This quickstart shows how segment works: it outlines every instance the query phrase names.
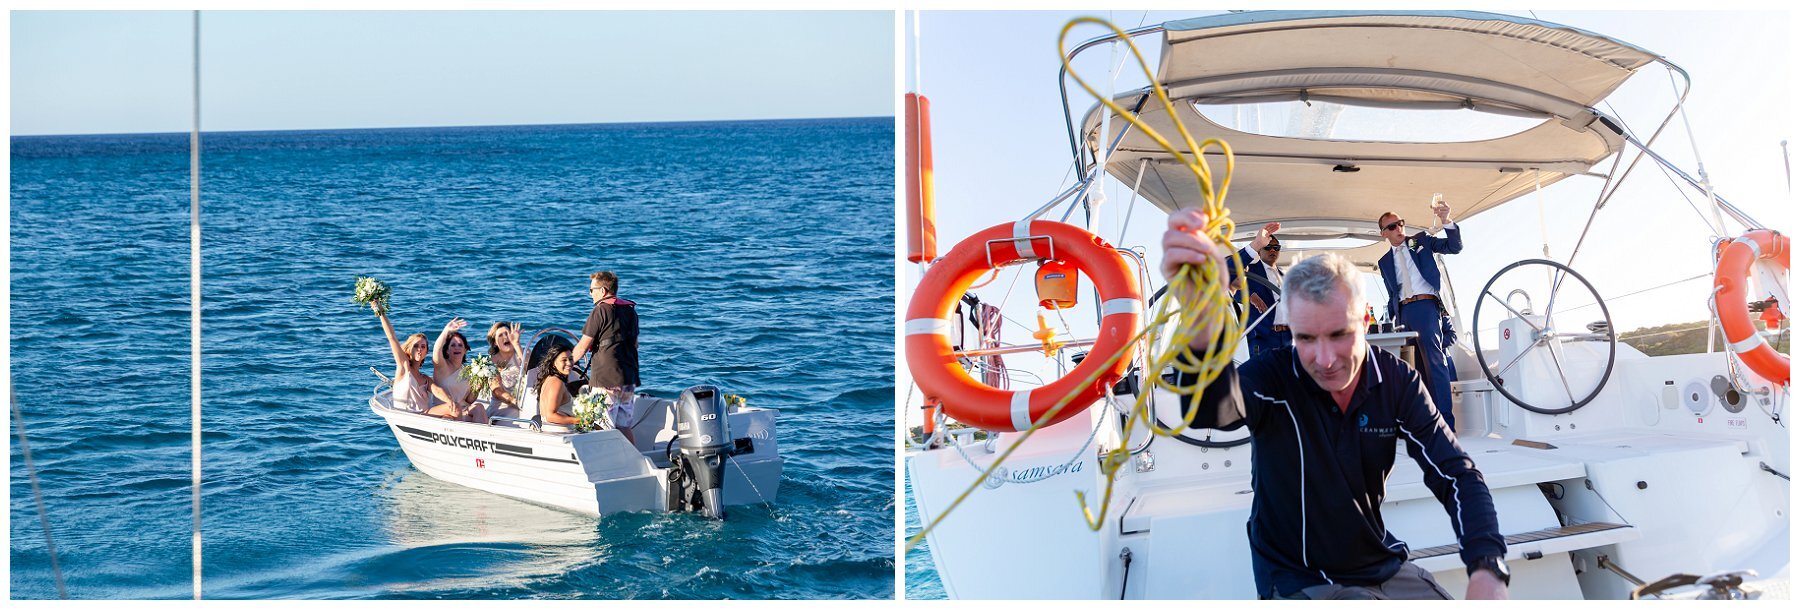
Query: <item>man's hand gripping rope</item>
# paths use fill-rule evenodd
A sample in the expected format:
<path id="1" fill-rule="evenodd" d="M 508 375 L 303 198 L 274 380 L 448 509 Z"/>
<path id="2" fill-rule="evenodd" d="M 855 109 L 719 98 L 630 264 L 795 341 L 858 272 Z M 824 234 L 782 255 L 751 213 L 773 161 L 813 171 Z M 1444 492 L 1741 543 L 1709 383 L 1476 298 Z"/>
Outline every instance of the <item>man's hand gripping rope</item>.
<path id="1" fill-rule="evenodd" d="M 1228 259 L 1236 268 L 1237 285 L 1231 286 L 1217 252 L 1230 250 L 1230 235 L 1236 230 L 1224 202 L 1236 164 L 1228 143 L 1213 138 L 1197 144 L 1176 113 L 1173 103 L 1130 36 L 1111 22 L 1086 16 L 1066 23 L 1059 38 L 1059 51 L 1065 71 L 1086 92 L 1153 141 L 1192 172 L 1201 195 L 1201 212 L 1189 209 L 1170 216 L 1171 236 L 1165 239 L 1165 249 L 1187 250 L 1195 256 L 1165 254 L 1162 266 L 1171 298 L 1165 299 L 1134 341 L 1150 336 L 1147 348 L 1156 349 L 1142 372 L 1152 383 L 1138 396 L 1122 434 L 1127 440 L 1141 421 L 1157 436 L 1174 436 L 1194 421 L 1199 409 L 1187 408 L 1180 425 L 1165 430 L 1158 425 L 1149 400 L 1157 388 L 1191 396 L 1197 403 L 1204 388 L 1222 374 L 1238 344 L 1247 305 L 1231 309 L 1231 289 L 1246 296 L 1243 265 L 1235 256 Z M 1083 80 L 1070 65 L 1065 42 L 1070 31 L 1082 22 L 1105 26 L 1129 48 L 1166 115 L 1173 122 L 1188 152 L 1179 149 L 1135 114 L 1102 95 Z M 1107 481 L 1098 516 L 1089 507 L 1084 493 L 1076 491 L 1090 530 L 1099 531 L 1109 507 L 1118 470 L 1131 460 L 1128 443 L 1122 442 L 1099 460 Z M 1215 145 L 1225 162 L 1225 173 L 1217 182 L 1203 155 Z M 1162 379 L 1160 371 L 1171 367 L 1192 377 L 1191 383 L 1179 384 Z M 1195 357 L 1196 344 L 1204 344 L 1204 357 Z M 1176 322 L 1165 341 L 1163 330 L 1170 321 Z"/>

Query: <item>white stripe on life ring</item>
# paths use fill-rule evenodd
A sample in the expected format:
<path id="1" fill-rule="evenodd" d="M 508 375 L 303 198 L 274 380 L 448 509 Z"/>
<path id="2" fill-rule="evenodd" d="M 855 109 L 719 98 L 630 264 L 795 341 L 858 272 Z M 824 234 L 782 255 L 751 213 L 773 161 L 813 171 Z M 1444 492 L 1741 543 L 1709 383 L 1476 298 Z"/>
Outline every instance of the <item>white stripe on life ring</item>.
<path id="1" fill-rule="evenodd" d="M 950 326 L 947 320 L 939 318 L 924 318 L 907 320 L 905 327 L 906 336 L 925 334 L 948 335 Z"/>
<path id="2" fill-rule="evenodd" d="M 1763 338 L 1753 333 L 1753 334 L 1743 340 L 1731 343 L 1730 347 L 1734 353 L 1743 354 L 1757 349 L 1765 344 Z"/>
<path id="3" fill-rule="evenodd" d="M 1034 252 L 1031 244 L 1030 219 L 1025 219 L 1014 223 L 1013 232 L 1014 239 L 1013 243 L 1018 254 L 1023 260 L 1031 260 L 1039 258 Z"/>
<path id="4" fill-rule="evenodd" d="M 1747 245 L 1752 253 L 1752 261 L 1762 258 L 1762 253 L 1760 247 L 1755 241 L 1750 239 L 1747 237 L 1738 237 L 1733 242 Z"/>
<path id="5" fill-rule="evenodd" d="M 1142 303 L 1138 300 L 1134 298 L 1119 298 L 1107 300 L 1103 302 L 1101 308 L 1101 317 L 1117 314 L 1137 314 L 1142 312 Z"/>
<path id="6" fill-rule="evenodd" d="M 1032 424 L 1032 419 L 1030 415 L 1030 397 L 1032 390 L 1023 390 L 1012 393 L 1011 403 L 1011 418 L 1013 426 L 1016 431 L 1022 431 L 1028 429 Z"/>

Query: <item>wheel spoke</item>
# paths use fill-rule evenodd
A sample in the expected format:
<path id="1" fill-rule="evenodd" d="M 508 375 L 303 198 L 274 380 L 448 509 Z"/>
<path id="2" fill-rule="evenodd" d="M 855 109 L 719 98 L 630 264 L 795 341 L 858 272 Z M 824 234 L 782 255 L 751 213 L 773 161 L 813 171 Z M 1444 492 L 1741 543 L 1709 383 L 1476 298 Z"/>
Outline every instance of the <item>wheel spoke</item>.
<path id="1" fill-rule="evenodd" d="M 1561 382 L 1570 401 L 1570 405 L 1575 404 L 1576 400 L 1573 396 L 1566 374 L 1560 364 L 1560 360 L 1557 355 L 1557 348 L 1560 342 L 1555 342 L 1553 338 L 1553 344 L 1548 346 L 1552 361 L 1556 368 Z"/>
<path id="2" fill-rule="evenodd" d="M 1494 376 L 1497 377 L 1502 377 L 1526 355 L 1536 348 L 1540 343 L 1534 342 L 1498 371 Z"/>
<path id="3" fill-rule="evenodd" d="M 1542 332 L 1544 329 L 1535 324 L 1526 316 L 1510 306 L 1506 301 L 1495 295 L 1490 291 L 1485 291 L 1483 296 L 1491 297 L 1514 316 L 1524 321 L 1535 330 Z"/>

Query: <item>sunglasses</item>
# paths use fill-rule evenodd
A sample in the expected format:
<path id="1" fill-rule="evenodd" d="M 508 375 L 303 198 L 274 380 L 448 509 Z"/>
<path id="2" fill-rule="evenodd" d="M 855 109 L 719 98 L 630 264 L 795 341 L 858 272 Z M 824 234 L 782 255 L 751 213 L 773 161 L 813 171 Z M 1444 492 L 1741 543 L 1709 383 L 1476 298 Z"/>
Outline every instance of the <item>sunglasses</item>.
<path id="1" fill-rule="evenodd" d="M 1269 244 L 1262 248 L 1262 250 L 1267 251 L 1276 252 L 1280 252 L 1282 248 L 1279 244 Z"/>
<path id="2" fill-rule="evenodd" d="M 1406 223 L 1402 218 L 1393 222 L 1383 226 L 1383 231 L 1391 231 L 1400 227 L 1404 227 Z"/>

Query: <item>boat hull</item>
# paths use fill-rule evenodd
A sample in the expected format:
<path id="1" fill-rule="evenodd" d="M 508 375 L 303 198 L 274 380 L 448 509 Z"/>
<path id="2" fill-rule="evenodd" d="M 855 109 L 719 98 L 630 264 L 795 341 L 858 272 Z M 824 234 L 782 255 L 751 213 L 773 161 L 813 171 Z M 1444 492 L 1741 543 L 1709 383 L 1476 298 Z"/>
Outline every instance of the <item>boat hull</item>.
<path id="1" fill-rule="evenodd" d="M 635 446 L 618 429 L 575 434 L 561 434 L 448 420 L 386 408 L 384 394 L 371 399 L 371 409 L 385 421 L 414 468 L 440 480 L 541 505 L 597 516 L 623 512 L 668 511 L 669 464 L 662 458 L 661 448 L 674 433 L 661 434 L 664 421 L 647 421 L 633 432 L 643 439 Z M 744 409 L 729 416 L 744 449 L 727 460 L 722 496 L 726 506 L 773 502 L 778 492 L 783 462 L 774 439 L 774 410 Z"/>
<path id="2" fill-rule="evenodd" d="M 1734 412 L 1721 405 L 1704 414 L 1661 389 L 1687 387 L 1726 373 L 1717 353 L 1647 357 L 1623 345 L 1616 377 L 1599 398 L 1576 413 L 1555 416 L 1524 412 L 1479 380 L 1456 382 L 1461 444 L 1476 461 L 1493 496 L 1514 577 L 1509 593 L 1514 599 L 1626 599 L 1635 585 L 1600 565 L 1616 565 L 1649 581 L 1678 573 L 1707 575 L 1753 568 L 1759 575 L 1745 588 L 1784 598 L 1789 561 L 1787 480 L 1789 454 L 1786 430 L 1748 404 Z M 1250 446 L 1203 449 L 1161 439 L 1145 447 L 1129 466 L 1121 469 L 1100 531 L 1089 530 L 1071 496 L 1082 491 L 1097 514 L 1107 481 L 1094 462 L 1094 443 L 1116 447 L 1115 423 L 1098 410 L 1040 430 L 1004 462 L 1005 473 L 983 483 L 928 535 L 930 555 L 948 597 L 963 599 L 1244 599 L 1256 597 L 1246 530 L 1253 498 Z M 1397 457 L 1381 510 L 1388 530 L 1409 544 L 1412 560 L 1458 598 L 1466 592 L 1467 578 L 1447 511 L 1424 484 L 1422 468 L 1404 453 Z M 936 520 L 1017 437 L 1004 436 L 990 447 L 977 442 L 918 451 L 906 463 L 915 505 L 923 522 Z M 1157 402 L 1164 422 L 1179 417 L 1177 397 L 1165 394 Z M 1137 448 L 1145 442 L 1140 432 L 1126 444 Z"/>

